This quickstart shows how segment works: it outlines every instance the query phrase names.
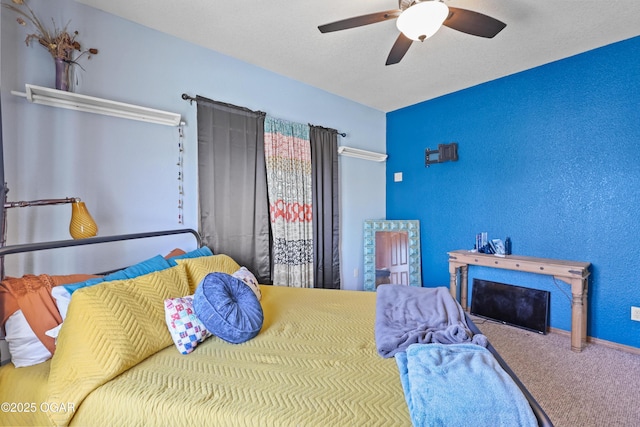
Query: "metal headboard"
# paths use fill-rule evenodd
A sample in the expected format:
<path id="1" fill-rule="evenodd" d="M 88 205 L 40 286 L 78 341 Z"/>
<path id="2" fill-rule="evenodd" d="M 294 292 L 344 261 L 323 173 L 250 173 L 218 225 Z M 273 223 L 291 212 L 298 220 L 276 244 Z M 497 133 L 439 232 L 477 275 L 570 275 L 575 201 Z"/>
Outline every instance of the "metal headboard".
<path id="1" fill-rule="evenodd" d="M 182 234 L 192 234 L 196 240 L 198 248 L 202 246 L 202 241 L 198 232 L 192 229 L 176 229 L 164 231 L 147 232 L 108 236 L 104 236 L 73 240 L 74 239 L 46 242 L 22 244 L 0 247 L 0 257 L 11 254 L 31 252 L 42 250 L 61 248 L 95 244 L 137 239 Z"/>
<path id="2" fill-rule="evenodd" d="M 174 229 L 172 230 L 158 231 L 98 237 L 75 240 L 65 240 L 46 242 L 22 244 L 0 247 L 0 258 L 6 255 L 61 248 L 96 244 L 147 238 L 184 234 L 190 234 L 194 236 L 199 249 L 202 245 L 201 237 L 198 232 L 192 229 Z M 2 334 L 0 334 L 0 359 L 4 359 L 4 353 L 7 347 Z M 8 363 L 9 359 L 4 360 L 0 360 L 0 365 Z"/>

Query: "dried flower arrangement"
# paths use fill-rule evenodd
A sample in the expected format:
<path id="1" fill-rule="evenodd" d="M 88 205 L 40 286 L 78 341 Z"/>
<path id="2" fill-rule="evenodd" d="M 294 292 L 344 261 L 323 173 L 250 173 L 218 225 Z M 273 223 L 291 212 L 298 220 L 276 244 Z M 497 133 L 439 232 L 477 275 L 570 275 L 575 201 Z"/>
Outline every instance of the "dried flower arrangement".
<path id="1" fill-rule="evenodd" d="M 35 40 L 42 46 L 47 49 L 54 59 L 63 61 L 68 65 L 79 65 L 78 61 L 82 56 L 86 55 L 88 60 L 93 55 L 98 54 L 98 49 L 94 48 L 85 49 L 83 50 L 80 44 L 76 39 L 79 33 L 75 31 L 71 33 L 68 30 L 69 22 L 60 29 L 52 18 L 53 29 L 51 30 L 42 24 L 42 23 L 29 6 L 25 0 L 12 0 L 12 4 L 6 3 L 1 4 L 6 8 L 18 14 L 17 22 L 22 26 L 27 26 L 30 24 L 35 28 L 35 32 L 28 34 L 25 40 L 28 47 Z M 76 52 L 81 52 L 76 55 Z"/>

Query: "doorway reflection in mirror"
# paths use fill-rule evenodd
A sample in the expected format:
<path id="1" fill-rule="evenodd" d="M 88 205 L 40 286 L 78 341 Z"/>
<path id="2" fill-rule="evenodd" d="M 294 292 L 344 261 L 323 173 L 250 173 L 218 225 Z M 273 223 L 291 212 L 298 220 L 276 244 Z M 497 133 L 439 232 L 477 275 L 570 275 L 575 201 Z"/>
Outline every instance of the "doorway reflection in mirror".
<path id="1" fill-rule="evenodd" d="M 419 220 L 366 220 L 364 234 L 364 290 L 374 291 L 381 284 L 394 284 L 416 286 L 421 286 L 420 252 L 420 243 Z"/>
<path id="2" fill-rule="evenodd" d="M 408 241 L 408 233 L 405 231 L 376 231 L 375 235 L 376 259 L 376 287 L 380 284 L 384 283 L 405 285 L 409 285 Z"/>

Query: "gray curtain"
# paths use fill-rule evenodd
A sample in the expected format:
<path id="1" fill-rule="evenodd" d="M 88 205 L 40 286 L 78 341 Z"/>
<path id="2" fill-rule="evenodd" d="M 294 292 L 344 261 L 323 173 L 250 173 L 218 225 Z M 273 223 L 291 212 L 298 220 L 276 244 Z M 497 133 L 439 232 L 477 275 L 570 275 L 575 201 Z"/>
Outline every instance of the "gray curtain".
<path id="1" fill-rule="evenodd" d="M 315 271 L 314 276 L 314 287 L 321 288 L 340 289 L 339 229 L 339 185 L 337 139 L 337 130 L 310 125 L 310 136 L 312 168 L 313 226 L 314 258 Z"/>
<path id="2" fill-rule="evenodd" d="M 197 101 L 199 204 L 199 230 L 205 243 L 216 254 L 227 254 L 239 264 L 248 268 L 256 277 L 260 283 L 271 284 L 271 246 L 264 149 L 264 126 L 265 114 L 198 96 Z"/>

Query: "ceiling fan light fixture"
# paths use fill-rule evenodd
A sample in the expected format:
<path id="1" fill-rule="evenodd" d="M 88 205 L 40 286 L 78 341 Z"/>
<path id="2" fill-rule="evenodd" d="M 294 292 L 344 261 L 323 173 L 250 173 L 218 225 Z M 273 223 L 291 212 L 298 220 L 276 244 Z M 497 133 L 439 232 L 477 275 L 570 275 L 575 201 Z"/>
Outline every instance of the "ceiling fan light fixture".
<path id="1" fill-rule="evenodd" d="M 417 41 L 421 41 L 434 35 L 442 25 L 449 13 L 449 8 L 442 2 L 435 0 L 427 0 L 415 4 L 403 11 L 396 21 L 397 28 L 408 38 Z"/>

